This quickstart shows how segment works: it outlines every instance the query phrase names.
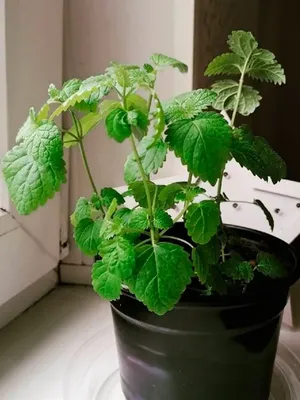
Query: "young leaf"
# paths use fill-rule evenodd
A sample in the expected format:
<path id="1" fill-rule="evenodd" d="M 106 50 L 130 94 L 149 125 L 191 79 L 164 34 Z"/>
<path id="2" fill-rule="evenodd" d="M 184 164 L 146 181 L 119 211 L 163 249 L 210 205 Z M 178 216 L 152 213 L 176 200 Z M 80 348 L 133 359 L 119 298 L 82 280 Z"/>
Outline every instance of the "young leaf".
<path id="1" fill-rule="evenodd" d="M 173 221 L 171 216 L 165 211 L 161 209 L 157 209 L 154 214 L 154 219 L 153 224 L 154 222 L 154 227 L 158 229 L 167 229 L 173 226 Z"/>
<path id="2" fill-rule="evenodd" d="M 152 311 L 159 315 L 162 315 L 171 310 L 179 300 L 181 295 L 190 281 L 193 272 L 188 253 L 183 250 L 183 248 L 177 245 L 163 242 L 155 245 L 156 246 L 146 245 L 142 246 L 137 249 L 136 265 L 131 278 L 127 280 L 130 291 Z"/>
<path id="3" fill-rule="evenodd" d="M 254 279 L 254 272 L 250 262 L 246 261 L 241 261 L 239 257 L 233 257 L 225 261 L 224 263 L 220 264 L 220 270 L 222 274 L 234 280 L 241 280 L 247 282 L 249 282 Z"/>
<path id="4" fill-rule="evenodd" d="M 76 227 L 80 220 L 88 218 L 91 218 L 92 206 L 92 205 L 88 199 L 84 197 L 80 197 L 77 202 L 76 205 L 74 213 L 70 217 L 72 225 Z"/>
<path id="5" fill-rule="evenodd" d="M 79 90 L 80 86 L 81 86 L 82 82 L 80 79 L 74 78 L 65 82 L 63 86 L 61 92 L 60 90 L 59 100 L 62 102 L 66 101 L 66 100 Z"/>
<path id="6" fill-rule="evenodd" d="M 287 276 L 288 274 L 286 269 L 277 258 L 273 255 L 266 252 L 261 252 L 257 254 L 257 270 L 266 276 L 267 276 L 274 279 L 277 278 L 282 278 Z"/>
<path id="7" fill-rule="evenodd" d="M 197 204 L 192 204 L 188 209 L 186 214 L 186 218 L 185 225 L 187 229 L 189 235 L 195 243 L 204 244 L 208 243 L 217 232 L 220 222 L 219 208 L 216 202 L 211 200 L 204 200 Z"/>
<path id="8" fill-rule="evenodd" d="M 149 223 L 147 210 L 143 208 L 139 209 L 140 208 L 133 210 L 132 210 L 129 216 L 128 221 L 126 226 L 131 229 L 134 229 L 138 230 L 143 231 L 149 228 Z"/>
<path id="9" fill-rule="evenodd" d="M 52 115 L 51 119 L 58 116 L 63 112 L 67 111 L 70 107 L 74 107 L 75 105 L 80 103 L 83 101 L 90 101 L 90 96 L 93 95 L 93 99 L 97 99 L 98 103 L 102 98 L 108 94 L 112 86 L 112 83 L 108 76 L 102 75 L 99 76 L 91 77 L 83 81 L 78 91 L 77 91 L 59 106 Z"/>
<path id="10" fill-rule="evenodd" d="M 116 199 L 117 204 L 120 205 L 124 204 L 125 202 L 125 200 L 123 196 L 113 188 L 103 188 L 101 191 L 101 195 L 103 204 L 104 206 L 109 207 L 114 199 Z"/>
<path id="11" fill-rule="evenodd" d="M 228 75 L 237 74 L 241 74 L 241 73 L 243 66 L 243 62 L 240 56 L 237 55 L 232 53 L 227 53 L 216 57 L 213 61 L 210 62 L 205 72 L 205 76 L 210 76 L 222 74 L 230 74 Z"/>
<path id="12" fill-rule="evenodd" d="M 254 204 L 260 207 L 264 213 L 267 220 L 269 224 L 272 231 L 273 231 L 274 227 L 274 220 L 272 214 L 270 212 L 266 207 L 261 200 L 257 199 L 255 199 L 254 202 Z"/>
<path id="13" fill-rule="evenodd" d="M 162 206 L 163 205 L 162 209 L 168 209 L 172 207 L 175 203 L 176 196 L 183 190 L 183 185 L 180 183 L 171 183 L 161 189 L 158 195 L 159 204 Z"/>
<path id="14" fill-rule="evenodd" d="M 210 289 L 211 290 L 216 292 L 221 295 L 226 295 L 227 293 L 227 286 L 226 282 L 221 273 L 218 267 L 218 265 L 214 265 L 213 267 L 212 265 L 207 276 L 206 284 Z"/>
<path id="15" fill-rule="evenodd" d="M 218 263 L 220 255 L 220 247 L 219 242 L 217 236 L 214 236 L 207 244 L 203 245 L 199 245 L 192 250 L 192 255 L 193 265 L 195 269 L 195 272 L 199 278 L 199 279 L 202 284 L 206 284 L 207 280 L 210 270 L 210 268 Z"/>
<path id="16" fill-rule="evenodd" d="M 241 31 L 243 30 L 237 30 L 239 31 L 234 31 L 229 35 L 228 44 L 232 52 L 236 54 L 244 59 L 246 59 L 250 57 L 255 49 L 257 49 L 258 45 L 258 44 L 251 32 Z"/>
<path id="17" fill-rule="evenodd" d="M 239 86 L 238 82 L 231 80 L 223 80 L 215 83 L 212 86 L 213 91 L 218 95 L 216 100 L 214 104 L 214 108 L 218 110 L 234 110 L 236 104 L 236 100 L 238 92 Z M 260 96 L 258 91 L 249 86 L 243 85 L 240 99 L 238 107 L 238 112 L 242 115 L 247 116 L 254 112 L 259 105 L 262 97 Z"/>
<path id="18" fill-rule="evenodd" d="M 197 186 L 193 187 L 189 187 L 176 195 L 175 200 L 193 202 L 195 198 L 199 195 L 203 194 L 207 191 L 206 190 Z"/>
<path id="19" fill-rule="evenodd" d="M 196 116 L 201 112 L 206 109 L 213 104 L 216 99 L 216 93 L 208 89 L 199 89 L 191 92 L 182 94 L 176 97 L 169 102 L 167 104 L 164 109 L 166 123 L 172 123 L 184 119 L 192 119 Z"/>
<path id="20" fill-rule="evenodd" d="M 115 109 L 108 115 L 105 121 L 106 130 L 109 136 L 114 139 L 118 142 L 122 142 L 131 135 L 131 129 L 128 120 L 128 115 L 126 111 L 122 109 Z"/>
<path id="21" fill-rule="evenodd" d="M 35 210 L 40 206 L 45 204 L 47 200 L 53 197 L 56 191 L 59 191 L 62 183 L 66 182 L 66 174 L 65 163 L 63 159 L 63 148 L 59 130 L 55 125 L 47 121 L 42 121 L 33 131 L 33 129 L 22 136 L 23 141 L 20 145 L 16 146 L 3 157 L 2 162 L 3 176 L 7 183 L 10 196 L 20 214 L 28 214 Z"/>
<path id="22" fill-rule="evenodd" d="M 194 120 L 180 120 L 170 125 L 166 131 L 167 141 L 170 145 L 170 148 L 175 151 L 176 156 L 181 158 L 182 163 L 187 166 L 189 171 L 204 181 L 208 181 L 211 185 L 215 185 L 225 165 L 229 158 L 229 149 L 231 137 L 231 131 L 229 126 L 223 117 L 219 114 L 212 112 L 203 112 Z"/>
<path id="23" fill-rule="evenodd" d="M 99 252 L 103 259 L 103 264 L 109 266 L 110 271 L 121 277 L 121 279 L 125 279 L 129 278 L 132 274 L 135 263 L 135 253 L 134 246 L 127 240 L 122 237 L 115 237 L 114 239 L 101 242 L 99 249 Z"/>
<path id="24" fill-rule="evenodd" d="M 130 110 L 132 111 L 128 111 L 128 123 L 132 126 L 138 128 L 144 132 L 147 130 L 149 123 L 149 121 L 147 115 L 138 110 Z"/>
<path id="25" fill-rule="evenodd" d="M 251 171 L 253 175 L 257 175 L 258 177 L 267 181 L 269 177 L 274 184 L 278 182 L 286 176 L 286 165 L 279 155 L 271 148 L 265 138 L 259 137 L 252 137 L 249 133 L 247 127 L 242 127 L 233 131 L 233 134 L 231 146 L 231 154 L 240 165 Z"/>
<path id="26" fill-rule="evenodd" d="M 129 95 L 128 95 L 126 99 L 127 107 L 130 110 L 134 109 L 138 110 L 144 114 L 148 115 L 148 109 L 147 102 L 144 98 L 137 94 L 133 93 Z"/>
<path id="27" fill-rule="evenodd" d="M 138 146 L 138 153 L 141 159 L 142 164 L 146 175 L 150 175 L 152 173 L 157 173 L 158 169 L 162 167 L 164 160 L 165 162 L 167 151 L 167 145 L 160 139 L 153 145 L 153 137 L 145 136 L 141 141 Z M 125 165 L 124 178 L 126 183 L 129 184 L 133 182 L 141 179 L 140 171 L 139 170 L 138 165 L 135 159 L 134 154 L 130 154 L 127 159 Z"/>
<path id="28" fill-rule="evenodd" d="M 49 104 L 47 103 L 45 103 L 39 111 L 36 116 L 36 121 L 39 122 L 43 120 L 44 120 L 48 119 L 50 108 Z"/>
<path id="29" fill-rule="evenodd" d="M 121 291 L 121 287 L 122 281 L 119 275 L 112 272 L 110 266 L 106 264 L 105 265 L 102 260 L 94 263 L 92 270 L 92 282 L 93 288 L 99 295 L 107 300 L 111 301 L 116 300 L 120 297 Z"/>
<path id="30" fill-rule="evenodd" d="M 156 53 L 150 57 L 151 60 L 154 64 L 156 68 L 171 67 L 176 68 L 182 73 L 187 73 L 188 71 L 188 66 L 182 62 L 179 61 L 175 59 L 162 54 Z"/>
<path id="31" fill-rule="evenodd" d="M 152 94 L 154 99 L 155 107 L 155 111 L 153 112 L 154 122 L 155 140 L 160 140 L 161 136 L 165 129 L 165 117 L 163 107 L 159 98 L 155 91 Z"/>
<path id="32" fill-rule="evenodd" d="M 74 238 L 77 245 L 82 252 L 86 254 L 91 256 L 95 256 L 98 252 L 98 248 L 100 244 L 100 232 L 103 221 L 98 220 L 94 220 L 90 218 L 86 218 L 79 221 L 74 230 Z"/>
<path id="33" fill-rule="evenodd" d="M 145 190 L 144 183 L 141 181 L 137 181 L 132 183 L 129 185 L 129 188 L 132 192 L 134 198 L 137 203 L 143 208 L 147 208 L 148 206 L 147 198 Z M 156 185 L 152 182 L 147 182 L 147 185 L 150 193 L 151 201 L 152 201 L 154 194 L 156 190 Z"/>

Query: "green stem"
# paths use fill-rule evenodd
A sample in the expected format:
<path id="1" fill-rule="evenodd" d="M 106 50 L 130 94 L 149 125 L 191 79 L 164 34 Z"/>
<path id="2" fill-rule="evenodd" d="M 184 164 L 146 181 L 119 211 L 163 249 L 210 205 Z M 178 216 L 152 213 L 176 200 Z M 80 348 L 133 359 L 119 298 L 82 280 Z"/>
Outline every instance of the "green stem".
<path id="1" fill-rule="evenodd" d="M 152 241 L 152 239 L 148 238 L 150 239 L 147 239 L 141 242 L 134 246 L 136 248 L 140 247 L 140 246 L 144 245 L 144 244 Z"/>
<path id="2" fill-rule="evenodd" d="M 149 96 L 147 107 L 148 109 L 148 114 L 150 112 L 153 98 L 153 94 L 151 93 Z"/>
<path id="3" fill-rule="evenodd" d="M 138 152 L 134 138 L 133 134 L 131 134 L 130 138 L 135 159 L 137 163 L 143 182 L 145 190 L 147 201 L 149 218 L 150 220 L 150 230 L 152 245 L 156 244 L 155 243 L 155 232 L 153 226 L 153 214 L 151 196 L 149 188 L 147 184 L 148 180 L 146 175 L 140 158 Z"/>

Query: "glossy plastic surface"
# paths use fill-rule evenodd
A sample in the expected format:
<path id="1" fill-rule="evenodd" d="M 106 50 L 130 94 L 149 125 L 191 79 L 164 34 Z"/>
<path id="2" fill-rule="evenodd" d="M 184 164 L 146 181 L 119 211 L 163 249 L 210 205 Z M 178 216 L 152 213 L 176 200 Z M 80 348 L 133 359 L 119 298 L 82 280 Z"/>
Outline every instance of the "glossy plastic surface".
<path id="1" fill-rule="evenodd" d="M 119 359 L 122 389 L 127 400 L 228 400 L 268 400 L 281 322 L 282 311 L 287 301 L 289 285 L 296 278 L 295 261 L 293 254 L 288 245 L 280 240 L 264 234 L 239 228 L 238 233 L 258 243 L 262 240 L 273 249 L 276 254 L 280 251 L 280 257 L 285 260 L 293 275 L 289 280 L 283 280 L 269 287 L 266 295 L 261 291 L 256 298 L 253 294 L 239 298 L 206 298 L 195 295 L 185 294 L 174 310 L 161 317 L 151 313 L 131 295 L 124 292 L 120 300 L 112 303 L 112 309 Z"/>

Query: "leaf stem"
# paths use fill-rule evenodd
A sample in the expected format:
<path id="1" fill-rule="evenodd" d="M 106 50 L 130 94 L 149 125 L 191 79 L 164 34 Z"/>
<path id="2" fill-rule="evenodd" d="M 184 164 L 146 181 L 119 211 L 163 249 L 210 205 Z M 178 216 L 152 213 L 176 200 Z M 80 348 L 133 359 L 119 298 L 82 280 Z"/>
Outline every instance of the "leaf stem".
<path id="1" fill-rule="evenodd" d="M 131 134 L 130 138 L 134 155 L 136 161 L 143 181 L 144 186 L 147 199 L 148 208 L 148 212 L 150 221 L 150 230 L 152 245 L 156 244 L 155 243 L 155 232 L 153 226 L 153 214 L 151 196 L 149 188 L 147 184 L 148 180 L 146 175 L 140 158 L 138 152 L 134 138 L 133 134 Z"/>
<path id="2" fill-rule="evenodd" d="M 192 244 L 185 240 L 177 237 L 171 236 L 163 236 L 162 238 L 175 240 L 183 243 L 187 245 L 193 249 L 195 247 Z"/>
<path id="3" fill-rule="evenodd" d="M 144 245 L 144 244 L 152 241 L 152 239 L 148 238 L 150 239 L 147 239 L 141 242 L 134 246 L 136 248 L 140 247 L 140 246 Z"/>

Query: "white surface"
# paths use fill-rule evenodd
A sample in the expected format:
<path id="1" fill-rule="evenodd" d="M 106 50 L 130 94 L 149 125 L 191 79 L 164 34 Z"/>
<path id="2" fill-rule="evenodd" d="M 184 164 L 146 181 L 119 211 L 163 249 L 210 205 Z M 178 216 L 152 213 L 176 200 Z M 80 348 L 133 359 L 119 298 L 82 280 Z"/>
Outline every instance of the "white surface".
<path id="1" fill-rule="evenodd" d="M 67 377 L 74 371 L 73 366 L 74 357 L 82 356 L 81 348 L 88 340 L 92 340 L 101 331 L 105 332 L 102 345 L 110 347 L 113 342 L 113 336 L 109 304 L 100 300 L 91 288 L 79 286 L 65 286 L 57 289 L 51 293 L 0 332 L 0 400 L 67 400 L 64 396 L 64 389 L 66 389 Z M 300 333 L 282 331 L 281 340 L 300 355 Z M 101 373 L 106 370 L 107 364 L 103 362 L 104 369 Z M 77 377 L 74 373 L 74 384 L 75 386 Z"/>

